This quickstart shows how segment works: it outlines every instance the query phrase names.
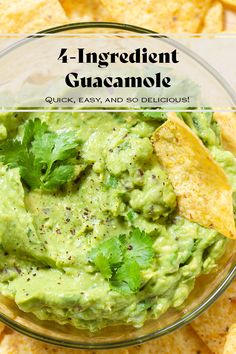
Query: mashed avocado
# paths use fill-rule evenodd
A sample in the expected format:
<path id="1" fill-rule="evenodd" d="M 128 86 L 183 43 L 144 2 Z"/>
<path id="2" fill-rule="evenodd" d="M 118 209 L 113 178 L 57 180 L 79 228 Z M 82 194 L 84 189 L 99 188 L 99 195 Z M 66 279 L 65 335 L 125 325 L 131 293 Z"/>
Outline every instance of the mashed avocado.
<path id="1" fill-rule="evenodd" d="M 145 320 L 158 317 L 170 308 L 180 306 L 193 288 L 196 277 L 215 268 L 224 251 L 226 239 L 214 230 L 205 228 L 176 215 L 176 196 L 167 175 L 158 162 L 149 138 L 165 119 L 164 114 L 120 113 L 56 113 L 10 113 L 0 115 L 1 139 L 22 138 L 26 121 L 38 118 L 47 124 L 50 132 L 63 135 L 67 131 L 73 131 L 77 138 L 76 154 L 62 166 L 74 165 L 74 176 L 66 183 L 62 174 L 60 187 L 49 190 L 37 187 L 31 188 L 23 182 L 22 169 L 14 165 L 14 157 L 10 156 L 11 168 L 2 162 L 0 168 L 0 290 L 2 294 L 14 300 L 21 310 L 33 313 L 42 320 L 52 320 L 62 324 L 69 323 L 76 327 L 95 331 L 105 326 L 119 324 L 130 324 L 137 327 L 142 326 Z M 180 116 L 202 140 L 211 152 L 213 157 L 224 169 L 236 193 L 236 160 L 231 153 L 223 150 L 220 143 L 218 126 L 210 114 L 185 114 Z M 110 253 L 110 264 L 116 264 L 111 274 L 103 252 L 95 262 L 90 252 L 97 249 L 108 240 L 119 240 L 121 253 L 136 252 L 136 261 L 122 268 L 125 257 L 120 254 L 115 262 L 114 253 Z M 140 235 L 135 244 L 122 249 L 122 239 L 130 240 L 132 230 L 139 230 Z M 119 269 L 119 278 L 113 279 L 115 268 Z M 132 279 L 132 283 L 122 278 L 122 270 L 128 279 Z M 142 259 L 148 258 L 148 262 L 138 260 L 139 252 Z"/>

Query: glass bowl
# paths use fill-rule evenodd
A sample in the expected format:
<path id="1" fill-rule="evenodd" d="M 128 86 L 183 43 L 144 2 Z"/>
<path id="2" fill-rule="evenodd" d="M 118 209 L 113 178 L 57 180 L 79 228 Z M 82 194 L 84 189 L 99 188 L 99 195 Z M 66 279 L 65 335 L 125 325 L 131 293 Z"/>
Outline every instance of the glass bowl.
<path id="1" fill-rule="evenodd" d="M 116 348 L 139 344 L 152 339 L 168 334 L 190 322 L 210 306 L 223 292 L 230 284 L 234 278 L 236 273 L 236 242 L 229 240 L 225 254 L 220 260 L 217 270 L 207 275 L 201 275 L 197 280 L 194 288 L 187 300 L 181 308 L 169 310 L 157 320 L 147 320 L 142 328 L 135 328 L 131 326 L 118 326 L 108 327 L 98 332 L 93 333 L 83 330 L 76 329 L 68 325 L 62 326 L 55 322 L 45 321 L 41 321 L 32 314 L 22 312 L 13 301 L 6 298 L 0 294 L 0 320 L 8 326 L 21 333 L 39 340 L 64 347 L 90 349 L 103 349 Z M 82 33 L 86 34 L 93 33 L 131 33 L 152 34 L 155 33 L 141 28 L 123 24 L 111 23 L 76 23 L 46 30 L 39 33 L 56 34 L 70 33 L 75 34 Z M 234 94 L 223 78 L 218 75 L 211 67 L 200 58 L 196 58 L 192 53 L 185 48 L 181 47 L 191 58 L 199 63 L 219 85 L 229 99 L 229 104 L 235 101 Z"/>

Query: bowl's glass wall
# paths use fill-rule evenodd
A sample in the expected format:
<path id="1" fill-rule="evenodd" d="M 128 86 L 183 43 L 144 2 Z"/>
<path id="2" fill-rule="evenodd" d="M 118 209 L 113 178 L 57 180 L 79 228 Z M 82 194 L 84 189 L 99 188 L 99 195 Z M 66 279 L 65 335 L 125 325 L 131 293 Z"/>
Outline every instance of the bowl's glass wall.
<path id="1" fill-rule="evenodd" d="M 94 333 L 78 330 L 70 326 L 62 326 L 52 322 L 38 320 L 34 315 L 22 312 L 12 301 L 1 296 L 0 299 L 0 319 L 9 326 L 25 334 L 44 341 L 68 347 L 83 348 L 107 348 L 118 347 L 140 343 L 146 340 L 158 337 L 180 327 L 194 318 L 212 303 L 224 290 L 230 283 L 234 277 L 236 272 L 236 242 L 229 241 L 227 247 L 226 253 L 220 261 L 219 266 L 213 273 L 199 277 L 196 282 L 196 285 L 190 296 L 183 306 L 177 310 L 170 310 L 157 320 L 147 321 L 143 327 L 138 329 L 133 327 L 125 326 L 110 327 L 98 332 Z M 134 32 L 145 33 L 150 33 L 149 31 L 129 26 L 110 24 L 73 24 L 75 25 L 48 30 L 48 33 L 76 33 L 130 33 Z M 229 102 L 233 96 L 225 85 L 221 81 L 221 89 L 229 95 Z"/>

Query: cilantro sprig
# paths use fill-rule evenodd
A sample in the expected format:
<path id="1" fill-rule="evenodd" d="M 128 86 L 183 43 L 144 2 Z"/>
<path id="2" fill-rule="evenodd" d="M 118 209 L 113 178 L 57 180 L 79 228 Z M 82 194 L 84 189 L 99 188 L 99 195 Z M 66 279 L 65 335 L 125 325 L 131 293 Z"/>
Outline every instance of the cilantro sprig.
<path id="1" fill-rule="evenodd" d="M 148 268 L 151 264 L 154 256 L 153 242 L 150 236 L 143 231 L 136 228 L 131 231 L 128 235 L 121 235 L 113 237 L 100 243 L 97 247 L 93 248 L 89 254 L 89 260 L 94 263 L 105 279 L 107 279 L 113 289 L 125 293 L 134 293 L 138 291 L 142 285 L 141 270 Z"/>
<path id="2" fill-rule="evenodd" d="M 54 190 L 71 180 L 74 174 L 75 167 L 71 161 L 72 158 L 76 156 L 78 144 L 78 139 L 74 131 L 67 131 L 58 133 L 49 131 L 48 125 L 37 118 L 33 120 L 28 120 L 24 126 L 24 131 L 22 139 L 8 139 L 0 143 L 0 161 L 2 162 L 10 168 L 18 167 L 23 181 L 29 188 L 33 189 Z"/>

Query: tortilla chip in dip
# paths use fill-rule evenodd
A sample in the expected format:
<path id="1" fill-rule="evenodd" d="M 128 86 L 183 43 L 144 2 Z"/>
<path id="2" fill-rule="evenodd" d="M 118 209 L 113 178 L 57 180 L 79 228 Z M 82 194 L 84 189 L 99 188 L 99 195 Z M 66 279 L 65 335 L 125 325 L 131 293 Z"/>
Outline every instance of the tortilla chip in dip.
<path id="1" fill-rule="evenodd" d="M 225 113 L 221 112 L 215 112 L 214 115 L 215 120 L 217 121 L 220 127 L 223 146 L 225 149 L 231 151 L 236 157 L 236 113 L 234 112 L 229 112 Z"/>
<path id="2" fill-rule="evenodd" d="M 179 213 L 186 218 L 201 225 L 209 228 L 213 228 L 227 237 L 236 239 L 236 231 L 233 213 L 232 190 L 227 178 L 221 167 L 217 165 L 206 148 L 198 137 L 192 132 L 188 126 L 177 117 L 175 113 L 169 113 L 167 122 L 156 130 L 152 138 L 154 147 L 158 158 L 168 173 L 176 194 L 178 203 Z"/>
<path id="3" fill-rule="evenodd" d="M 207 12 L 205 17 L 203 26 L 202 31 L 204 33 L 218 33 L 222 31 L 224 26 L 223 22 L 224 12 L 223 6 L 221 2 L 219 1 L 214 1 L 213 3 Z"/>

